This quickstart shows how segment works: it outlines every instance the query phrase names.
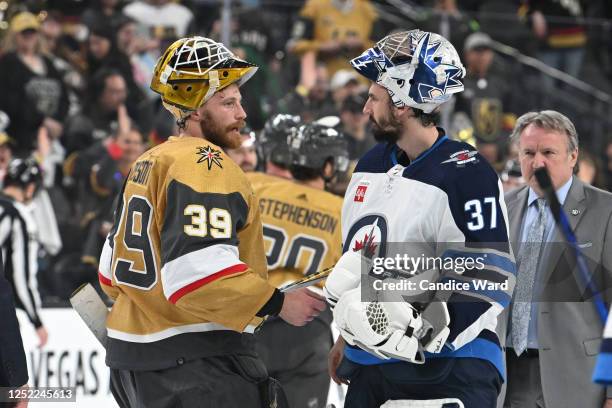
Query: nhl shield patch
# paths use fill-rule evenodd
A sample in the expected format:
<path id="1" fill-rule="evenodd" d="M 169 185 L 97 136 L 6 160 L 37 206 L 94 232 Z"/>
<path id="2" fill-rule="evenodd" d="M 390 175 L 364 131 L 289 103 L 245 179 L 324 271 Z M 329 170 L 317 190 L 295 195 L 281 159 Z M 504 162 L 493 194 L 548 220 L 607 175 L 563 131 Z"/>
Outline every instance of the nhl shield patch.
<path id="1" fill-rule="evenodd" d="M 474 150 L 473 151 L 469 150 L 462 150 L 451 154 L 449 159 L 442 162 L 441 164 L 454 163 L 458 166 L 462 166 L 466 164 L 473 163 L 478 163 L 478 160 L 476 156 L 478 152 Z"/>

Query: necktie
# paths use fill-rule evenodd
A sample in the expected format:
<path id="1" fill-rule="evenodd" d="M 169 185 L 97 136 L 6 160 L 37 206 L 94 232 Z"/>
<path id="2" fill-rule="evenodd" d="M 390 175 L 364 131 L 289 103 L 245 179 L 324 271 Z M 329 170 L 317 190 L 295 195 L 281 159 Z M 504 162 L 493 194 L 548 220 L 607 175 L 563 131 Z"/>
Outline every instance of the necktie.
<path id="1" fill-rule="evenodd" d="M 522 243 L 519 253 L 518 266 L 518 273 L 515 291 L 515 299 L 512 310 L 512 344 L 517 355 L 521 355 L 523 351 L 527 348 L 529 320 L 531 315 L 532 295 L 538 263 L 542 246 L 544 244 L 547 214 L 546 202 L 542 197 L 537 200 L 538 213 L 536 218 L 529 227 L 525 243 Z"/>

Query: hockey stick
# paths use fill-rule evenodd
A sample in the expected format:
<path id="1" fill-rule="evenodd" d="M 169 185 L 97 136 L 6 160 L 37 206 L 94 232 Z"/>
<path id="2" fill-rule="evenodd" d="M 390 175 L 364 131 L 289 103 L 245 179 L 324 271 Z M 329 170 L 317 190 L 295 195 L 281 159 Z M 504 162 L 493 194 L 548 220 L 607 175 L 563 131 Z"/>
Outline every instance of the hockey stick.
<path id="1" fill-rule="evenodd" d="M 304 287 L 308 287 L 313 285 L 328 277 L 334 267 L 330 267 L 317 272 L 306 276 L 299 280 L 288 284 L 280 288 L 280 291 L 284 293 L 294 291 L 300 289 Z"/>
<path id="2" fill-rule="evenodd" d="M 106 347 L 107 334 L 106 321 L 109 311 L 106 305 L 98 293 L 91 284 L 87 283 L 82 285 L 73 292 L 70 298 L 70 302 L 74 309 L 79 315 L 83 321 L 104 347 Z"/>
<path id="3" fill-rule="evenodd" d="M 585 285 L 593 294 L 593 301 L 604 326 L 607 319 L 608 311 L 602 298 L 601 295 L 595 286 L 589 275 L 589 270 L 584 257 L 577 243 L 576 237 L 571 228 L 569 222 L 565 213 L 562 209 L 551 181 L 550 176 L 545 168 L 541 168 L 535 171 L 535 177 L 549 204 L 552 214 L 564 237 L 573 249 L 580 275 Z"/>

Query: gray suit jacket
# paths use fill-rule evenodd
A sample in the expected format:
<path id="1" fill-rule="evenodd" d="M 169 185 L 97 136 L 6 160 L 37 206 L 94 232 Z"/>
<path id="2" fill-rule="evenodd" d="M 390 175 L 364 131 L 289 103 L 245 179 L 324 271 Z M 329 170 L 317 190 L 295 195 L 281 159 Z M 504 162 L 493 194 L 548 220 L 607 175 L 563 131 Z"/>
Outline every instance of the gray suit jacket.
<path id="1" fill-rule="evenodd" d="M 612 387 L 605 388 L 591 382 L 591 377 L 601 342 L 603 327 L 589 292 L 582 283 L 571 248 L 564 244 L 557 244 L 565 240 L 557 227 L 536 276 L 536 286 L 539 292 L 538 325 L 537 323 L 542 387 L 546 406 L 550 408 L 602 407 L 605 398 L 612 398 Z M 603 291 L 604 300 L 610 304 L 612 283 L 612 194 L 585 184 L 575 177 L 563 207 L 589 266 L 595 285 Z M 510 238 L 514 253 L 518 255 L 521 227 L 525 214 L 529 188 L 524 186 L 506 194 L 505 199 L 507 205 L 510 227 Z M 501 324 L 506 325 L 509 314 L 507 311 Z"/>

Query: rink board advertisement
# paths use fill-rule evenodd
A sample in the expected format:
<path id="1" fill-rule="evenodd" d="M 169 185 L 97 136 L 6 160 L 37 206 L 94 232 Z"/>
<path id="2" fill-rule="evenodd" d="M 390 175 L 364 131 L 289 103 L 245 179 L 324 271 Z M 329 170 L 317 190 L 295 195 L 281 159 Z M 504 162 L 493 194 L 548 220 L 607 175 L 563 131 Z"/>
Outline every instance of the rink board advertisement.
<path id="1" fill-rule="evenodd" d="M 105 363 L 105 350 L 73 309 L 67 308 L 46 308 L 41 311 L 40 316 L 49 334 L 48 342 L 42 349 L 38 347 L 38 339 L 33 327 L 29 322 L 25 314 L 18 312 L 19 321 L 28 365 L 30 387 L 75 387 L 76 393 L 76 403 L 47 402 L 30 402 L 29 407 L 49 408 L 50 406 L 72 408 L 79 407 L 117 407 L 109 388 L 109 370 Z"/>
<path id="2" fill-rule="evenodd" d="M 109 370 L 105 363 L 105 350 L 83 322 L 75 311 L 70 308 L 43 308 L 40 315 L 49 333 L 48 343 L 41 349 L 37 348 L 38 338 L 32 326 L 23 312 L 18 313 L 28 366 L 30 387 L 76 387 L 76 402 L 52 402 L 30 402 L 29 407 L 53 408 L 111 408 L 118 407 L 113 398 L 109 386 Z M 334 403 L 336 407 L 341 407 L 344 392 L 332 383 L 330 390 L 328 403 Z"/>

